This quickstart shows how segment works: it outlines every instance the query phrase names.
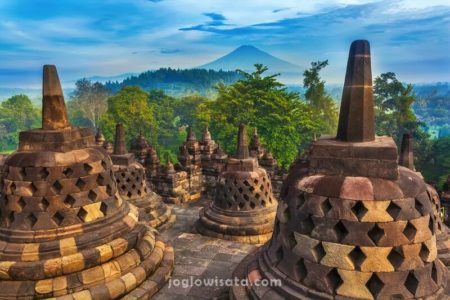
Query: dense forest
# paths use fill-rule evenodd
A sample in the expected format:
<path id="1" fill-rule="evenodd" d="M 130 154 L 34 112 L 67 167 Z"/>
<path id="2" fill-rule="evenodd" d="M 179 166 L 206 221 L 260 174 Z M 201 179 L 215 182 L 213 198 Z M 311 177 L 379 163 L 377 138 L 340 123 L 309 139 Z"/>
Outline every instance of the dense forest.
<path id="1" fill-rule="evenodd" d="M 103 84 L 85 79 L 78 80 L 74 91 L 67 101 L 69 116 L 73 125 L 82 126 L 100 127 L 108 140 L 112 141 L 116 123 L 123 123 L 126 129 L 128 143 L 142 133 L 156 148 L 163 162 L 169 159 L 175 160 L 178 148 L 186 136 L 186 126 L 192 125 L 199 138 L 205 125 L 209 127 L 214 139 L 230 154 L 234 151 L 237 125 L 244 123 L 250 127 L 248 133 L 252 132 L 252 128 L 257 128 L 262 141 L 282 166 L 287 168 L 294 159 L 305 151 L 313 138 L 324 134 L 335 134 L 337 123 L 339 101 L 331 95 L 319 73 L 328 65 L 328 61 L 316 61 L 304 72 L 301 87 L 302 93 L 294 92 L 279 81 L 278 75 L 267 75 L 267 67 L 256 64 L 254 72 L 218 72 L 202 70 L 187 71 L 168 69 L 147 72 L 118 83 Z M 376 109 L 377 135 L 391 135 L 399 146 L 401 137 L 406 132 L 412 133 L 415 142 L 416 166 L 428 180 L 441 184 L 450 173 L 450 139 L 445 132 L 449 123 L 449 96 L 438 90 L 421 89 L 416 91 L 412 85 L 404 84 L 390 71 L 374 78 L 374 97 Z M 18 132 L 40 126 L 40 109 L 32 104 L 28 96 L 16 95 L 0 103 L 0 151 L 11 152 L 17 147 Z M 193 76 L 188 80 L 194 87 L 198 83 L 197 89 L 214 89 L 208 97 L 198 93 L 189 93 L 176 97 L 156 85 L 162 82 L 169 84 L 186 80 L 187 76 Z M 439 129 L 438 135 L 429 130 L 433 127 Z"/>
<path id="2" fill-rule="evenodd" d="M 113 82 L 109 81 L 105 83 L 106 88 L 110 90 L 114 93 L 118 92 L 123 86 L 137 86 L 147 91 L 154 90 L 163 90 L 169 95 L 179 97 L 189 95 L 199 95 L 209 97 L 216 95 L 215 85 L 221 82 L 227 85 L 231 84 L 242 78 L 238 72 L 232 71 L 220 71 L 200 69 L 183 69 L 161 68 L 157 70 L 147 71 L 135 76 L 131 76 L 125 79 L 121 82 Z"/>

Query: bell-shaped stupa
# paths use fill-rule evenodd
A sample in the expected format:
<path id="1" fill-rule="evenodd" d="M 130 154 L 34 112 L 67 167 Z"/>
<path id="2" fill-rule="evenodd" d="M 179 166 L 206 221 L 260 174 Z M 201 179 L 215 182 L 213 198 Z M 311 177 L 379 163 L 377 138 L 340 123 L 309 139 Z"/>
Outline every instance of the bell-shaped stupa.
<path id="1" fill-rule="evenodd" d="M 96 146 L 92 129 L 70 127 L 62 91 L 55 66 L 46 64 L 43 71 L 43 95 L 42 128 L 20 132 L 18 150 L 6 160 L 0 204 L 0 299 L 37 299 L 42 298 L 65 299 L 116 299 L 128 296 L 133 299 L 152 296 L 166 281 L 173 269 L 173 249 L 159 240 L 148 225 L 138 222 L 137 210 L 121 198 L 117 191 L 109 155 L 103 148 Z"/>
<path id="2" fill-rule="evenodd" d="M 147 181 L 144 167 L 138 162 L 137 162 L 133 153 L 127 153 L 124 135 L 124 128 L 122 124 L 116 124 L 115 150 L 124 152 L 118 153 L 114 152 L 111 156 L 113 164 L 113 170 L 119 193 L 123 199 L 136 206 L 139 210 L 139 220 L 148 222 L 151 227 L 158 227 L 167 222 L 172 223 L 175 221 L 175 215 L 172 215 L 171 208 L 162 202 L 162 197 L 152 191 Z"/>
<path id="3" fill-rule="evenodd" d="M 368 41 L 358 40 L 351 45 L 343 94 L 337 139 L 325 138 L 313 142 L 309 154 L 308 176 L 304 171 L 290 170 L 297 175 L 288 177 L 290 183 L 282 192 L 272 239 L 258 251 L 246 257 L 236 269 L 234 275 L 241 278 L 249 278 L 250 287 L 235 286 L 231 290 L 231 298 L 238 299 L 439 299 L 446 283 L 446 268 L 437 257 L 436 240 L 436 222 L 427 187 L 420 174 L 398 165 L 397 147 L 391 137 L 375 137 L 370 53 Z M 277 280 L 269 287 L 256 283 L 261 279 Z"/>
<path id="4" fill-rule="evenodd" d="M 237 151 L 235 157 L 228 160 L 223 171 L 220 175 L 216 187 L 216 192 L 214 200 L 205 208 L 200 213 L 200 218 L 197 224 L 198 231 L 203 234 L 215 237 L 249 243 L 263 243 L 271 237 L 277 202 L 272 194 L 272 190 L 271 183 L 264 169 L 260 168 L 256 158 L 250 157 L 246 137 L 245 128 L 242 124 L 239 128 Z"/>

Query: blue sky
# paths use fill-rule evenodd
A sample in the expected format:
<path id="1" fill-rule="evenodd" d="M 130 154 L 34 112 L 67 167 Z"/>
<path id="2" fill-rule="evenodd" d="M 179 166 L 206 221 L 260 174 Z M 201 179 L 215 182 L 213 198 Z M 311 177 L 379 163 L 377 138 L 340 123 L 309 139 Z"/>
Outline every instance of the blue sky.
<path id="1" fill-rule="evenodd" d="M 251 44 L 278 57 L 307 68 L 311 61 L 329 59 L 329 66 L 323 71 L 323 76 L 329 83 L 342 83 L 344 76 L 349 44 L 352 40 L 363 38 L 371 42 L 372 49 L 373 75 L 388 71 L 395 72 L 400 80 L 410 82 L 425 82 L 450 81 L 450 3 L 446 0 L 395 1 L 351 0 L 285 0 L 281 1 L 255 0 L 239 1 L 217 0 L 121 0 L 85 1 L 75 0 L 0 0 L 0 87 L 38 87 L 41 83 L 41 66 L 46 63 L 57 64 L 62 81 L 69 82 L 78 78 L 96 75 L 113 75 L 128 72 L 137 72 L 160 67 L 174 67 L 187 68 L 201 65 L 219 57 L 244 44 Z"/>

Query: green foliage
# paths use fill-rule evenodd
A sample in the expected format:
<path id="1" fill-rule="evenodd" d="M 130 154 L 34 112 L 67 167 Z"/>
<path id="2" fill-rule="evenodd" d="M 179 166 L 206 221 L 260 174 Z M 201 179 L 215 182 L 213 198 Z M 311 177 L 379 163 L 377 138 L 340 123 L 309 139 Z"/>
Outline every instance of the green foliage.
<path id="1" fill-rule="evenodd" d="M 106 87 L 113 92 L 116 92 L 125 86 L 138 86 L 147 91 L 154 90 L 164 90 L 168 94 L 172 96 L 181 97 L 188 95 L 200 95 L 210 97 L 214 97 L 216 93 L 214 86 L 221 82 L 227 85 L 235 82 L 240 78 L 240 74 L 234 71 L 220 71 L 200 69 L 183 69 L 161 68 L 159 70 L 147 71 L 135 76 L 128 77 L 122 82 L 106 82 Z"/>
<path id="2" fill-rule="evenodd" d="M 315 119 L 321 122 L 321 130 L 317 133 L 334 134 L 336 133 L 338 119 L 338 111 L 336 103 L 331 96 L 328 95 L 325 90 L 325 81 L 320 79 L 319 72 L 328 65 L 328 60 L 322 61 L 312 62 L 310 69 L 304 71 L 304 76 L 303 85 L 306 89 L 305 96 L 305 100 L 310 104 Z"/>
<path id="3" fill-rule="evenodd" d="M 102 114 L 104 114 L 107 108 L 107 99 L 110 95 L 110 91 L 104 87 L 101 83 L 97 82 L 93 83 L 89 80 L 85 79 L 80 79 L 75 84 L 76 88 L 67 104 L 68 108 L 69 116 L 72 125 L 77 126 L 88 126 L 97 127 Z"/>
<path id="4" fill-rule="evenodd" d="M 218 96 L 216 100 L 200 104 L 197 109 L 197 120 L 195 124 L 198 130 L 202 127 L 208 125 L 216 141 L 231 154 L 235 152 L 238 125 L 242 123 L 257 128 L 262 141 L 273 154 L 281 165 L 287 166 L 294 160 L 298 153 L 300 144 L 312 138 L 313 132 L 317 132 L 319 124 L 313 120 L 312 112 L 308 105 L 301 101 L 297 93 L 288 92 L 283 84 L 277 81 L 277 74 L 269 76 L 262 76 L 268 68 L 259 64 L 255 64 L 256 70 L 252 73 L 239 71 L 244 78 L 229 86 L 218 84 Z"/>
<path id="5" fill-rule="evenodd" d="M 450 137 L 444 137 L 432 141 L 432 145 L 430 149 L 426 158 L 426 162 L 420 170 L 424 176 L 427 180 L 436 182 L 438 185 L 438 187 L 442 187 L 450 173 Z"/>
<path id="6" fill-rule="evenodd" d="M 424 129 L 425 125 L 418 120 L 412 108 L 413 103 L 416 101 L 412 85 L 405 85 L 397 80 L 395 73 L 389 72 L 376 77 L 374 81 L 374 96 L 377 134 L 392 136 L 398 145 L 401 145 L 402 137 L 404 133 L 411 133 L 414 139 L 414 147 L 415 155 L 418 160 L 416 165 L 420 171 L 427 162 L 426 158 L 431 146 L 428 134 Z"/>
<path id="7" fill-rule="evenodd" d="M 156 141 L 155 131 L 157 126 L 155 121 L 153 109 L 148 102 L 148 93 L 147 93 L 138 87 L 125 87 L 115 95 L 110 97 L 107 101 L 108 105 L 106 113 L 102 115 L 100 122 L 100 126 L 107 140 L 114 140 L 115 130 L 115 126 L 118 122 L 123 124 L 126 132 L 126 139 L 128 146 L 131 140 L 135 138 L 141 133 L 154 144 Z"/>
<path id="8" fill-rule="evenodd" d="M 18 144 L 18 136 L 20 131 L 27 130 L 41 126 L 41 117 L 40 112 L 37 108 L 33 107 L 31 100 L 25 95 L 15 95 L 0 104 L 0 135 L 2 138 L 0 144 L 0 151 L 16 149 Z"/>

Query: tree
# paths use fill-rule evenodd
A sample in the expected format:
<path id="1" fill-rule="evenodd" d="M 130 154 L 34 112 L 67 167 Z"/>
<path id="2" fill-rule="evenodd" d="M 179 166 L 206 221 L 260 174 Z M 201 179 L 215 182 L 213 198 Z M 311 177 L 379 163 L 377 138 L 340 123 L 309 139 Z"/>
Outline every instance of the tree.
<path id="1" fill-rule="evenodd" d="M 0 104 L 0 125 L 2 133 L 1 137 L 3 150 L 9 149 L 11 150 L 17 148 L 19 131 L 29 130 L 41 126 L 41 115 L 39 110 L 34 107 L 30 99 L 25 95 L 15 95 Z"/>
<path id="2" fill-rule="evenodd" d="M 412 108 L 413 103 L 417 100 L 413 92 L 413 87 L 411 84 L 405 85 L 398 80 L 394 72 L 386 72 L 375 78 L 374 83 L 374 95 L 376 126 L 377 135 L 387 135 L 392 136 L 398 145 L 400 145 L 403 134 L 408 133 L 412 134 L 414 141 L 414 148 L 417 160 L 417 164 L 418 169 L 422 169 L 427 162 L 426 160 L 431 146 L 429 136 L 426 132 L 424 123 L 420 122 L 417 118 L 415 113 Z"/>
<path id="3" fill-rule="evenodd" d="M 152 142 L 156 142 L 156 134 L 155 136 L 156 124 L 152 108 L 148 102 L 148 94 L 139 87 L 124 87 L 115 95 L 108 98 L 107 103 L 107 111 L 102 116 L 100 120 L 100 126 L 104 133 L 106 139 L 113 140 L 115 132 L 115 126 L 118 122 L 123 124 L 126 132 L 126 140 L 128 144 L 141 133 Z"/>
<path id="4" fill-rule="evenodd" d="M 310 69 L 304 71 L 303 75 L 304 75 L 303 85 L 306 89 L 305 96 L 306 101 L 311 105 L 314 117 L 322 122 L 321 133 L 334 134 L 336 131 L 338 120 L 338 110 L 335 102 L 332 97 L 327 94 L 325 90 L 325 81 L 320 79 L 319 72 L 328 65 L 328 60 L 322 61 L 312 62 Z"/>
<path id="5" fill-rule="evenodd" d="M 433 181 L 437 183 L 438 187 L 442 187 L 450 173 L 450 137 L 444 137 L 431 141 L 432 144 L 426 158 L 426 162 L 420 170 L 428 181 Z"/>
<path id="6" fill-rule="evenodd" d="M 254 72 L 250 73 L 239 71 L 243 78 L 230 86 L 222 84 L 217 85 L 218 95 L 216 100 L 200 104 L 197 108 L 196 121 L 197 131 L 208 124 L 215 139 L 230 153 L 235 152 L 238 125 L 242 123 L 257 128 L 262 141 L 282 166 L 288 166 L 296 157 L 302 143 L 312 138 L 313 132 L 317 132 L 319 124 L 313 120 L 312 112 L 306 103 L 300 101 L 298 93 L 288 92 L 283 84 L 277 81 L 278 74 L 264 77 L 267 67 L 256 63 Z"/>
<path id="7" fill-rule="evenodd" d="M 75 83 L 76 87 L 75 91 L 74 91 L 68 104 L 69 115 L 73 125 L 97 127 L 101 116 L 107 110 L 107 99 L 110 95 L 110 91 L 99 82 L 92 83 L 90 80 L 84 78 L 79 80 Z"/>

